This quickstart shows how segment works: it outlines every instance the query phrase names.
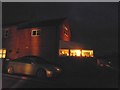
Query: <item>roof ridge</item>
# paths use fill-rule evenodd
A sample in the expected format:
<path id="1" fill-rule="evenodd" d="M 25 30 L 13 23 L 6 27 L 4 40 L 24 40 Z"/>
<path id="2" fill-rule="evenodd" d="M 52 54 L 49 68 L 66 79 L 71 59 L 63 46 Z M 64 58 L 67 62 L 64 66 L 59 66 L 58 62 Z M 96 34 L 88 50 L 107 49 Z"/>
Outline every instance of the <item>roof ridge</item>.
<path id="1" fill-rule="evenodd" d="M 30 24 L 37 23 L 44 22 L 42 23 L 48 22 L 61 21 L 65 20 L 67 18 L 65 17 L 61 18 L 57 18 L 53 19 L 39 20 L 38 19 L 32 20 L 26 20 L 13 23 L 4 24 L 2 25 L 3 27 L 10 26 L 16 26 Z"/>

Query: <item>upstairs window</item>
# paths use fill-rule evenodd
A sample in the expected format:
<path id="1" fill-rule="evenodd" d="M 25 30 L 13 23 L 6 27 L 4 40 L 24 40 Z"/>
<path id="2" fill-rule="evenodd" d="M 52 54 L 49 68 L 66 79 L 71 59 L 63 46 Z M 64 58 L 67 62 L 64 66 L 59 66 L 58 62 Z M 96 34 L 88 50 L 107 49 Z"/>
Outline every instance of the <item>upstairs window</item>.
<path id="1" fill-rule="evenodd" d="M 64 24 L 63 26 L 64 30 L 64 33 L 67 37 L 68 35 L 68 29 Z"/>
<path id="2" fill-rule="evenodd" d="M 4 38 L 8 38 L 9 34 L 9 30 L 6 28 L 4 31 Z"/>
<path id="3" fill-rule="evenodd" d="M 68 31 L 64 31 L 64 33 L 67 37 L 68 35 Z"/>
<path id="4" fill-rule="evenodd" d="M 35 30 L 32 30 L 32 36 L 40 36 L 40 34 L 41 30 L 39 29 Z"/>
<path id="5" fill-rule="evenodd" d="M 94 57 L 93 52 L 93 50 L 82 50 L 82 56 L 85 57 Z"/>

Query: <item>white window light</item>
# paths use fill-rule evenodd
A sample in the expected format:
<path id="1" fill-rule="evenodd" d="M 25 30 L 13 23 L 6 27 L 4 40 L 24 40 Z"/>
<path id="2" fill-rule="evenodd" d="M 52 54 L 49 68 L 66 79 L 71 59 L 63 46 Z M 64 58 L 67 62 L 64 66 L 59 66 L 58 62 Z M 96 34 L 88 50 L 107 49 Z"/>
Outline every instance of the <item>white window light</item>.
<path id="1" fill-rule="evenodd" d="M 37 30 L 32 30 L 32 36 L 40 36 L 40 34 L 41 30 L 39 29 L 35 29 Z"/>

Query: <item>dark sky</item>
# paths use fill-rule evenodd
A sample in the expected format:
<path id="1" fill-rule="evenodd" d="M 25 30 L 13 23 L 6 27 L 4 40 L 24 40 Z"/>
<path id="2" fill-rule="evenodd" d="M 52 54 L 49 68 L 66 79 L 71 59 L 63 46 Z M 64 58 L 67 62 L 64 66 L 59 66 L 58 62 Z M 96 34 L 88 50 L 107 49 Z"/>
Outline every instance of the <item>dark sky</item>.
<path id="1" fill-rule="evenodd" d="M 33 3 L 27 3 L 23 2 L 25 3 L 3 3 L 3 8 L 2 14 L 3 24 L 6 23 L 10 23 L 22 21 L 27 20 L 32 20 L 36 19 L 43 20 L 55 18 L 58 18 L 67 17 L 70 23 L 72 35 L 72 41 L 78 42 L 81 44 L 86 46 L 86 48 L 88 47 L 93 48 L 95 53 L 98 55 L 102 55 L 106 53 L 113 53 L 117 51 L 118 49 L 118 24 L 118 8 L 117 3 L 113 2 L 103 2 L 99 3 L 101 2 L 92 3 L 94 2 L 89 3 L 85 2 L 86 3 L 79 2 L 73 3 L 68 2 L 66 3 L 43 3 L 39 2 Z"/>

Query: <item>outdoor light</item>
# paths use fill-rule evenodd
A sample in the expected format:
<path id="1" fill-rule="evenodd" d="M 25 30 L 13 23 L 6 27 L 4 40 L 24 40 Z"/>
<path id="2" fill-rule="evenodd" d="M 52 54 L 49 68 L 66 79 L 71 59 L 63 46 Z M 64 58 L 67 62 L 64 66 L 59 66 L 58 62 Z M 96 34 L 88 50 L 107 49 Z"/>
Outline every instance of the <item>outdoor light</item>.
<path id="1" fill-rule="evenodd" d="M 108 63 L 111 64 L 110 60 Z"/>
<path id="2" fill-rule="evenodd" d="M 55 67 L 58 72 L 62 71 L 59 69 L 59 68 Z"/>
<path id="3" fill-rule="evenodd" d="M 59 71 L 61 70 L 57 68 L 57 71 Z"/>

